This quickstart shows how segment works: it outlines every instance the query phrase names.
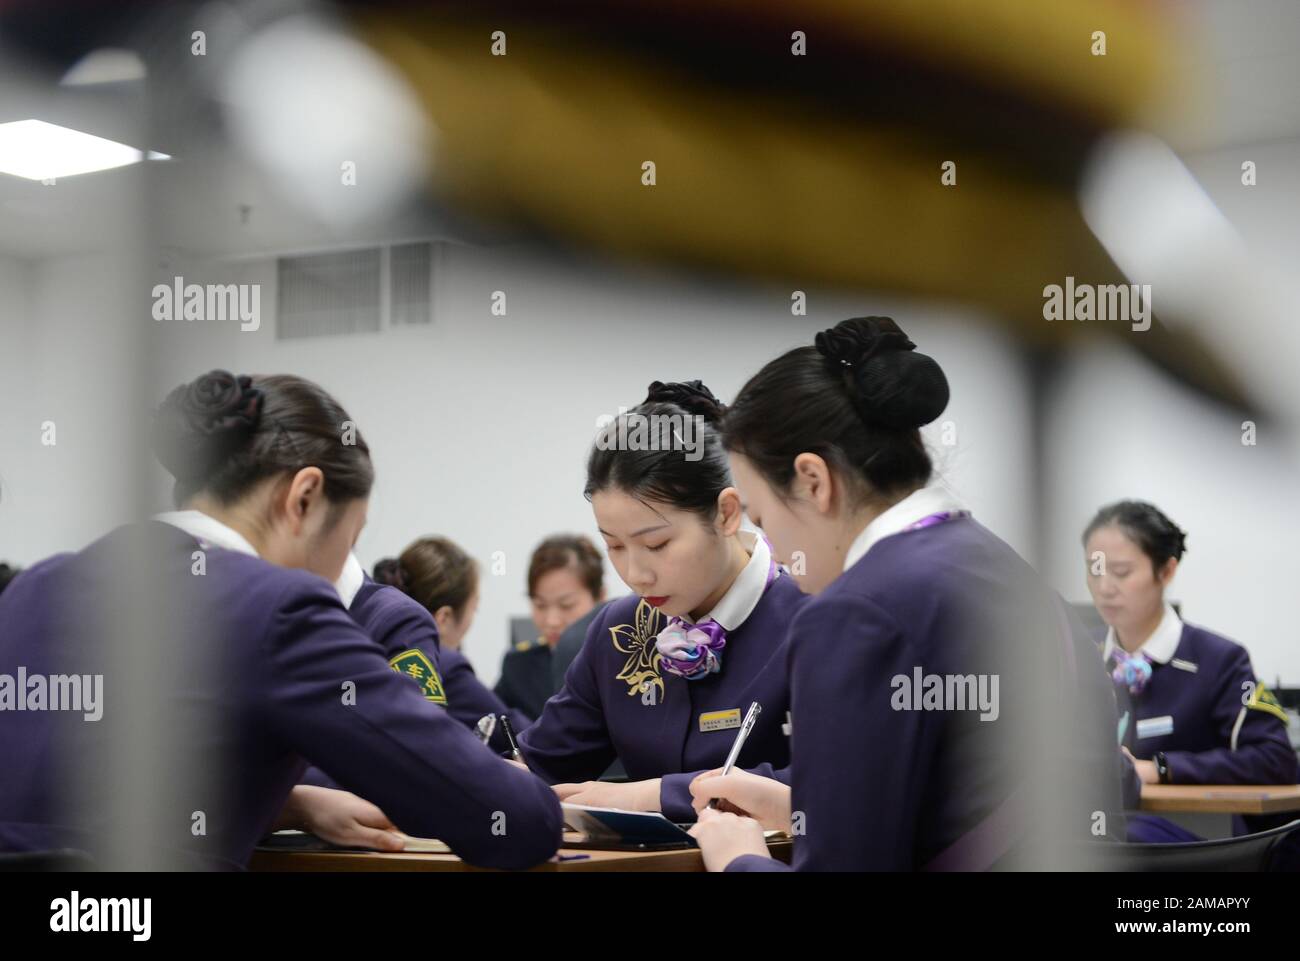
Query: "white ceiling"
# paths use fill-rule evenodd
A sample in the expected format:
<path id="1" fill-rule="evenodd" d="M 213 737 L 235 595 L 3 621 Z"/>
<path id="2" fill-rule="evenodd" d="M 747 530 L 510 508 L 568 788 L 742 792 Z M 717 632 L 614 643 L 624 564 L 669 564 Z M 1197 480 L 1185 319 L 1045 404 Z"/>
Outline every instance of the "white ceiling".
<path id="1" fill-rule="evenodd" d="M 145 115 L 142 84 L 132 82 L 84 88 L 59 88 L 38 84 L 10 64 L 0 67 L 0 122 L 34 117 L 177 156 L 172 160 L 68 178 L 51 187 L 0 173 L 0 253 L 27 259 L 108 248 L 123 241 L 122 224 L 141 197 L 149 197 L 151 209 L 160 213 L 149 221 L 158 244 L 201 255 L 243 256 L 419 236 L 449 236 L 449 231 L 417 206 L 405 209 L 372 230 L 341 229 L 318 222 L 278 196 L 249 164 L 232 152 L 214 132 L 209 145 L 180 150 L 167 143 L 148 143 L 136 122 Z M 1193 59 L 1200 68 L 1186 100 L 1203 105 L 1192 121 L 1173 129 L 1171 138 L 1177 150 L 1188 155 L 1234 144 L 1300 140 L 1300 0 L 1186 0 L 1180 7 L 1206 53 Z"/>

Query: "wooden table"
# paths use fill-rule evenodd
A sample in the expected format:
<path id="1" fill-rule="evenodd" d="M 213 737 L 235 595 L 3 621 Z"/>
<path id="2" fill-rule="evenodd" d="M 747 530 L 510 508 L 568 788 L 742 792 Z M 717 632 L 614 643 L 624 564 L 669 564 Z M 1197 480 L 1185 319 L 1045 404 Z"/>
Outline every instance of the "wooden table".
<path id="1" fill-rule="evenodd" d="M 1140 810 L 1154 812 L 1175 812 L 1221 814 L 1265 814 L 1295 812 L 1300 816 L 1300 785 L 1190 785 L 1144 784 L 1141 790 Z"/>
<path id="2" fill-rule="evenodd" d="M 1300 819 L 1300 785 L 1178 785 L 1144 784 L 1141 790 L 1140 811 L 1161 815 L 1200 837 L 1208 839 L 1233 837 L 1233 814 L 1250 815 L 1288 813 Z"/>
<path id="3" fill-rule="evenodd" d="M 348 851 L 311 852 L 301 851 L 272 851 L 257 849 L 250 863 L 251 870 L 262 872 L 300 872 L 379 871 L 413 872 L 480 871 L 451 854 L 364 852 Z M 646 852 L 612 851 L 560 848 L 561 860 L 548 862 L 530 869 L 535 872 L 703 872 L 704 868 L 701 852 L 696 848 Z M 789 863 L 792 853 L 792 841 L 788 838 L 769 840 L 768 845 L 772 856 Z"/>

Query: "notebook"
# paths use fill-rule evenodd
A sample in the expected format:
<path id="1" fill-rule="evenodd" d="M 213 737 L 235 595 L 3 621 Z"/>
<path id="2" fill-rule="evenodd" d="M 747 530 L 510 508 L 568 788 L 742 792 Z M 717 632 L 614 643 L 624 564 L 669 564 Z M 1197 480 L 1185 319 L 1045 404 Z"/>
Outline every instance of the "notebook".
<path id="1" fill-rule="evenodd" d="M 628 811 L 619 809 L 564 803 L 562 807 L 565 821 L 568 826 L 583 835 L 583 840 L 574 842 L 566 841 L 564 847 L 621 848 L 642 849 L 697 846 L 693 838 L 681 827 L 658 812 Z"/>

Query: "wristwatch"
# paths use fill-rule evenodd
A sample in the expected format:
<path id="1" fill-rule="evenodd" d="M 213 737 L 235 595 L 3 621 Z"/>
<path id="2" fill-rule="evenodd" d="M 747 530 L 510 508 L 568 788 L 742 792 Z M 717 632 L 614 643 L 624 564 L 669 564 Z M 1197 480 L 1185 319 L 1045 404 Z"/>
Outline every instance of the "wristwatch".
<path id="1" fill-rule="evenodd" d="M 1170 784 L 1170 772 L 1166 756 L 1164 752 L 1158 752 L 1154 755 L 1154 759 L 1160 784 Z"/>

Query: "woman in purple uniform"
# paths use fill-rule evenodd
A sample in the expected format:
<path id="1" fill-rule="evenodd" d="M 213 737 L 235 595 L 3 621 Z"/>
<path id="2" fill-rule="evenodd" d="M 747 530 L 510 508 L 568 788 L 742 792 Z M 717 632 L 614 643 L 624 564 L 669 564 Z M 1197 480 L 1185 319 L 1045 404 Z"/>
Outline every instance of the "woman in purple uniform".
<path id="1" fill-rule="evenodd" d="M 771 772 L 789 763 L 784 725 L 789 702 L 785 662 L 786 627 L 805 598 L 791 576 L 778 568 L 764 539 L 740 528 L 744 510 L 715 427 L 723 407 L 699 381 L 675 384 L 652 383 L 646 401 L 606 425 L 589 456 L 586 492 L 614 568 L 634 594 L 611 602 L 597 615 L 559 693 L 547 702 L 541 716 L 520 738 L 524 760 L 568 802 L 660 812 L 676 822 L 695 819 L 688 786 L 694 774 L 723 764 L 750 703 L 758 701 L 762 711 L 739 759 L 740 766 Z M 616 757 L 624 764 L 629 783 L 596 781 Z"/>
<path id="2" fill-rule="evenodd" d="M 413 682 L 427 701 L 444 707 L 448 704 L 444 677 L 443 654 L 440 650 L 438 630 L 433 617 L 417 602 L 397 588 L 381 583 L 367 576 L 355 554 L 350 552 L 335 586 L 341 600 L 351 617 L 380 647 L 392 668 Z M 339 788 L 338 784 L 318 768 L 310 766 L 301 779 L 302 784 Z"/>
<path id="3" fill-rule="evenodd" d="M 350 553 L 335 586 L 343 603 L 355 621 L 379 644 L 394 669 L 415 681 L 425 698 L 433 703 L 446 706 L 447 702 L 438 627 L 430 612 L 399 589 L 368 577 L 355 555 Z"/>
<path id="4" fill-rule="evenodd" d="M 217 370 L 170 393 L 157 415 L 153 446 L 174 478 L 178 511 L 117 529 L 78 553 L 57 556 L 29 568 L 0 597 L 0 674 L 77 671 L 98 657 L 98 603 L 68 603 L 71 597 L 124 605 L 123 557 L 143 558 L 160 603 L 171 605 L 184 625 L 141 710 L 184 737 L 197 779 L 162 778 L 157 844 L 205 866 L 245 866 L 258 839 L 283 820 L 287 800 L 314 789 L 293 789 L 308 762 L 348 790 L 371 801 L 406 834 L 440 838 L 465 859 L 485 866 L 525 868 L 552 856 L 560 840 L 561 814 L 553 792 L 534 776 L 501 760 L 423 694 L 422 664 L 412 663 L 401 678 L 380 648 L 349 616 L 334 586 L 363 525 L 374 474 L 368 449 L 341 406 L 317 385 L 293 376 L 237 377 Z M 130 737 L 114 711 L 112 664 L 103 666 L 107 705 L 98 724 L 53 711 L 6 713 L 0 750 L 0 847 L 17 851 L 75 847 L 98 853 L 116 826 L 105 821 L 104 785 L 115 775 L 110 760 Z M 79 793 L 58 790 L 74 771 L 88 787 Z M 206 830 L 193 831 L 194 812 L 202 812 Z"/>
<path id="5" fill-rule="evenodd" d="M 605 600 L 602 559 L 594 544 L 585 535 L 557 534 L 546 537 L 533 551 L 527 571 L 527 585 L 533 623 L 539 633 L 537 639 L 517 643 L 505 653 L 493 694 L 515 712 L 513 718 L 525 717 L 529 723 L 541 714 L 545 704 L 559 690 L 556 650 L 565 631 L 585 618 Z"/>
<path id="6" fill-rule="evenodd" d="M 375 579 L 398 589 L 426 610 L 436 626 L 437 655 L 448 712 L 468 728 L 474 728 L 484 715 L 508 714 L 517 732 L 531 724 L 531 717 L 509 707 L 479 680 L 470 662 L 461 652 L 462 642 L 474 621 L 479 595 L 478 572 L 470 555 L 448 538 L 427 535 L 414 541 L 396 558 L 386 558 L 375 565 Z M 494 749 L 504 752 L 508 745 L 499 723 L 490 742 Z"/>
<path id="7" fill-rule="evenodd" d="M 1278 700 L 1256 677 L 1247 650 L 1229 639 L 1183 621 L 1165 596 L 1185 552 L 1185 533 L 1154 505 L 1137 501 L 1123 501 L 1101 508 L 1083 533 L 1088 586 L 1098 611 L 1109 628 L 1101 655 L 1113 680 L 1120 713 L 1118 737 L 1143 783 L 1192 784 L 1295 784 L 1297 777 L 1297 757 L 1289 742 L 1286 715 Z M 1154 842 L 1198 839 L 1195 835 L 1163 818 L 1140 814 L 1129 821 L 1129 840 Z M 1237 820 L 1238 833 L 1265 827 L 1265 822 Z"/>
<path id="8" fill-rule="evenodd" d="M 768 364 L 746 384 L 727 415 L 723 429 L 737 486 L 781 560 L 803 559 L 803 585 L 817 595 L 793 618 L 789 643 L 792 700 L 790 785 L 748 774 L 702 775 L 692 787 L 700 818 L 693 830 L 711 870 L 785 870 L 766 854 L 764 827 L 793 834 L 795 870 L 947 870 L 1068 863 L 1074 840 L 1105 832 L 1106 815 L 1119 807 L 1119 756 L 1113 744 L 1113 701 L 1088 647 L 1067 629 L 1061 602 L 1010 547 L 977 522 L 945 488 L 931 484 L 932 465 L 918 429 L 943 413 L 950 395 L 945 375 L 888 317 L 849 319 Z M 703 807 L 714 798 L 726 803 L 721 811 Z"/>

